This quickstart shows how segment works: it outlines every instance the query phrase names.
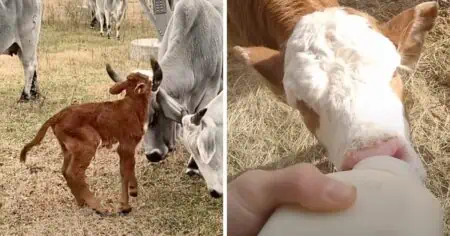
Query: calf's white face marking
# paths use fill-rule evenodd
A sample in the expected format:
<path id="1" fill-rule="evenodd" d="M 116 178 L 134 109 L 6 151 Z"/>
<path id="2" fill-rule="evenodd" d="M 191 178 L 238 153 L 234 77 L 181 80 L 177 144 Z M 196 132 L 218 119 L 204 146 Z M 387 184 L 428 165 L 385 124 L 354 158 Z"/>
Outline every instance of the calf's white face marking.
<path id="1" fill-rule="evenodd" d="M 298 102 L 303 102 L 319 115 L 319 126 L 315 133 L 320 142 L 326 147 L 330 159 L 339 170 L 347 152 L 364 147 L 375 141 L 392 137 L 398 137 L 409 149 L 406 161 L 410 162 L 415 170 L 421 176 L 425 175 L 425 170 L 410 144 L 407 129 L 408 125 L 403 113 L 403 106 L 399 98 L 394 92 L 390 84 L 396 69 L 400 66 L 401 58 L 394 45 L 389 39 L 374 29 L 366 18 L 361 16 L 347 13 L 343 8 L 328 8 L 323 11 L 317 12 L 304 16 L 297 24 L 286 46 L 283 83 L 288 104 L 296 109 Z"/>

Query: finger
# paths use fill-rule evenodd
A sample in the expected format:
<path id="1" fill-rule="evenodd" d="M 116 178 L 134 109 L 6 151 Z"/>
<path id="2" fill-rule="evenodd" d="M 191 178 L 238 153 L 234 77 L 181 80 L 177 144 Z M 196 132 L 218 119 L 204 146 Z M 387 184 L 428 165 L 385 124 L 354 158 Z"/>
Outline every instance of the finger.
<path id="1" fill-rule="evenodd" d="M 284 204 L 298 204 L 307 209 L 314 211 L 337 211 L 345 209 L 351 206 L 356 199 L 356 188 L 350 185 L 329 177 L 320 172 L 316 167 L 310 164 L 299 164 L 285 169 L 276 171 L 272 173 L 272 178 L 273 180 L 270 187 L 266 188 L 267 194 L 272 194 L 272 204 L 274 208 Z"/>
<path id="2" fill-rule="evenodd" d="M 249 171 L 228 184 L 227 204 L 228 218 L 228 232 L 232 235 L 255 235 L 261 228 L 267 220 L 271 213 L 279 206 L 285 204 L 298 204 L 307 209 L 318 211 L 336 211 L 347 208 L 352 205 L 356 198 L 356 189 L 324 175 L 315 166 L 308 164 L 301 164 L 275 171 Z"/>

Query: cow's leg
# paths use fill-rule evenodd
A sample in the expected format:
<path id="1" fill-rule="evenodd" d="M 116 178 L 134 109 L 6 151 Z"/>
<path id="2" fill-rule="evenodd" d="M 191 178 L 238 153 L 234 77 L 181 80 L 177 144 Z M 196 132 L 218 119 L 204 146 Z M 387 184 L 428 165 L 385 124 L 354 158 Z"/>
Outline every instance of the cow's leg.
<path id="1" fill-rule="evenodd" d="M 19 57 L 22 63 L 24 70 L 24 87 L 19 101 L 23 102 L 26 101 L 38 99 L 40 96 L 38 84 L 37 70 L 37 66 L 36 46 L 32 45 L 27 47 L 25 44 L 23 49 L 19 51 Z"/>
<path id="2" fill-rule="evenodd" d="M 107 29 L 107 35 L 108 39 L 110 39 L 111 31 L 111 11 L 107 10 L 105 12 L 106 25 Z"/>
<path id="3" fill-rule="evenodd" d="M 121 142 L 117 150 L 120 158 L 120 163 L 121 185 L 122 187 L 120 203 L 121 204 L 120 209 L 120 214 L 128 214 L 132 209 L 129 203 L 129 194 L 132 196 L 137 196 L 137 181 L 135 175 L 135 159 L 134 155 L 136 146 L 136 144 L 125 143 Z"/>
<path id="4" fill-rule="evenodd" d="M 98 22 L 95 11 L 91 11 L 91 17 L 90 28 L 93 29 L 95 28 L 95 26 Z"/>
<path id="5" fill-rule="evenodd" d="M 103 14 L 97 9 L 96 17 L 99 22 L 100 26 L 100 32 L 101 36 L 104 36 L 104 21 Z"/>
<path id="6" fill-rule="evenodd" d="M 196 163 L 192 155 L 191 155 L 190 159 L 189 159 L 187 167 L 186 172 L 187 175 L 192 176 L 197 175 L 202 176 Z"/>
<path id="7" fill-rule="evenodd" d="M 117 16 L 115 28 L 116 28 L 116 39 L 119 40 L 120 38 L 120 31 L 121 25 L 124 20 L 126 13 L 126 8 L 127 10 L 126 6 L 123 10 L 118 12 L 118 16 Z"/>

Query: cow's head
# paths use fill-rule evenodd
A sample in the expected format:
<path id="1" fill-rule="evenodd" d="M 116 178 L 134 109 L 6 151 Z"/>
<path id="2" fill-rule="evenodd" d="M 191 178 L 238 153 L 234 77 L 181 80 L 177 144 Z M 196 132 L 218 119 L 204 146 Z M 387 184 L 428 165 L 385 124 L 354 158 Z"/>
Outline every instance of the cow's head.
<path id="1" fill-rule="evenodd" d="M 183 115 L 187 113 L 185 108 L 177 102 L 175 98 L 162 88 L 161 87 L 158 91 L 152 94 L 150 111 L 149 114 L 149 122 L 148 131 L 144 137 L 144 144 L 145 154 L 148 160 L 152 162 L 158 162 L 164 160 L 169 152 L 173 151 L 175 148 L 175 142 Z"/>
<path id="2" fill-rule="evenodd" d="M 193 157 L 206 183 L 208 190 L 212 196 L 217 197 L 222 196 L 223 192 L 223 184 L 222 179 L 223 167 L 222 156 L 223 128 L 221 125 L 217 126 L 212 118 L 205 115 L 208 108 L 204 108 L 194 114 L 184 116 L 182 120 L 183 128 L 183 142 L 189 152 Z"/>
<path id="3" fill-rule="evenodd" d="M 295 27 L 289 39 L 280 52 L 262 47 L 248 48 L 236 47 L 236 52 L 268 80 L 274 92 L 284 95 L 288 104 L 300 111 L 304 118 L 306 126 L 326 148 L 330 159 L 338 169 L 351 169 L 357 162 L 351 157 L 363 155 L 355 152 L 392 138 L 398 139 L 403 148 L 403 157 L 421 177 L 425 177 L 426 173 L 409 139 L 408 123 L 405 116 L 403 104 L 403 84 L 398 72 L 402 69 L 413 69 L 420 56 L 426 34 L 432 27 L 437 16 L 438 6 L 436 2 L 427 2 L 402 12 L 386 23 L 380 23 L 371 16 L 350 8 L 329 8 L 302 17 Z"/>
<path id="4" fill-rule="evenodd" d="M 145 155 L 150 162 L 158 162 L 164 160 L 169 152 L 173 151 L 175 148 L 175 141 L 182 117 L 187 113 L 186 108 L 179 103 L 173 95 L 169 94 L 170 93 L 158 85 L 153 86 L 154 91 L 151 98 L 149 116 L 148 131 L 144 137 L 144 143 Z M 152 71 L 159 76 L 163 77 L 163 72 L 159 66 L 152 64 Z"/>

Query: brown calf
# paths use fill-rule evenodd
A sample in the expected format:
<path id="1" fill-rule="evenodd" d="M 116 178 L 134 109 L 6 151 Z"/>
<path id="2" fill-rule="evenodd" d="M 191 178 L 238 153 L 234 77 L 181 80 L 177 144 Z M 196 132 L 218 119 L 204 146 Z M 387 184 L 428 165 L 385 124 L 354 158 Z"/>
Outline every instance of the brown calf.
<path id="1" fill-rule="evenodd" d="M 119 143 L 117 150 L 120 158 L 120 171 L 122 179 L 122 188 L 120 213 L 125 214 L 131 211 L 128 195 L 136 197 L 138 193 L 135 172 L 135 149 L 145 132 L 147 124 L 149 107 L 149 101 L 152 91 L 156 91 L 162 79 L 162 73 L 155 73 L 161 70 L 157 62 L 152 60 L 152 68 L 154 72 L 153 81 L 147 76 L 138 72 L 129 74 L 126 80 L 118 82 L 108 90 L 112 94 L 118 94 L 125 90 L 125 98 L 116 101 L 75 105 L 65 108 L 46 121 L 40 129 L 34 139 L 23 148 L 20 155 L 20 161 L 25 162 L 27 152 L 34 146 L 39 144 L 45 136 L 47 129 L 51 127 L 61 147 L 64 157 L 62 172 L 79 206 L 86 204 L 100 214 L 107 213 L 101 206 L 100 202 L 89 189 L 88 185 L 85 180 L 85 172 L 100 146 L 111 148 L 113 144 Z M 112 70 L 107 64 L 107 70 L 110 74 Z"/>
<path id="2" fill-rule="evenodd" d="M 234 53 L 244 62 L 260 73 L 273 92 L 286 103 L 300 111 L 306 126 L 327 149 L 328 155 L 338 169 L 351 169 L 356 160 L 370 156 L 375 152 L 360 152 L 360 150 L 374 145 L 378 147 L 377 154 L 390 155 L 399 158 L 401 152 L 392 152 L 403 146 L 408 147 L 408 155 L 401 155 L 415 167 L 422 176 L 424 171 L 409 140 L 409 128 L 403 105 L 403 83 L 397 69 L 414 68 L 420 56 L 427 32 L 431 30 L 438 13 L 438 2 L 426 2 L 405 10 L 386 22 L 380 22 L 370 15 L 349 7 L 340 7 L 337 0 L 249 0 L 245 1 L 228 0 L 228 33 L 230 46 L 234 46 Z M 390 73 L 376 75 L 377 79 L 370 80 L 375 70 L 367 74 L 372 62 Z M 381 44 L 373 48 L 383 49 L 376 53 L 367 53 L 365 49 L 373 45 L 365 42 L 376 42 Z M 379 142 L 389 138 L 396 138 L 391 144 L 394 148 L 386 148 L 387 144 Z M 364 34 L 356 29 L 356 21 L 365 24 L 361 29 L 371 33 Z M 359 106 L 360 101 L 371 102 L 371 106 Z M 368 84 L 377 85 L 377 90 L 369 89 Z M 382 111 L 391 109 L 389 113 L 381 116 Z M 354 57 L 351 61 L 346 59 L 350 54 Z M 365 45 L 356 50 L 355 45 Z M 391 56 L 387 56 L 385 49 L 389 51 Z M 338 64 L 340 69 L 335 70 Z M 357 19 L 354 23 L 351 19 Z M 391 126 L 385 124 L 396 124 Z"/>
<path id="3" fill-rule="evenodd" d="M 228 36 L 230 46 L 240 46 L 234 48 L 234 52 L 257 70 L 268 83 L 269 87 L 275 94 L 284 96 L 284 91 L 282 83 L 283 77 L 284 47 L 298 21 L 305 15 L 328 8 L 340 6 L 336 0 L 300 0 L 296 1 L 286 0 L 249 0 L 245 1 L 235 0 L 227 0 L 228 13 Z M 373 17 L 365 13 L 349 7 L 343 7 L 348 13 L 365 17 L 370 22 L 371 26 L 393 42 L 402 57 L 402 65 L 413 69 L 420 56 L 427 32 L 432 29 L 438 10 L 437 2 L 427 2 L 405 10 L 400 13 L 387 22 L 380 22 Z M 393 90 L 401 97 L 403 96 L 403 84 L 399 75 L 392 79 Z M 310 108 L 300 110 L 302 114 L 309 113 Z"/>

